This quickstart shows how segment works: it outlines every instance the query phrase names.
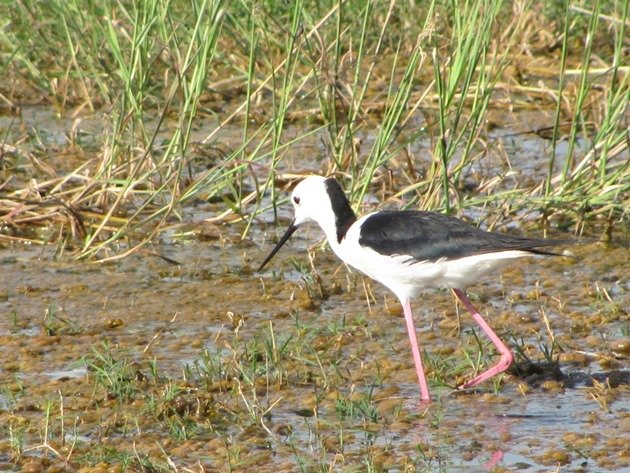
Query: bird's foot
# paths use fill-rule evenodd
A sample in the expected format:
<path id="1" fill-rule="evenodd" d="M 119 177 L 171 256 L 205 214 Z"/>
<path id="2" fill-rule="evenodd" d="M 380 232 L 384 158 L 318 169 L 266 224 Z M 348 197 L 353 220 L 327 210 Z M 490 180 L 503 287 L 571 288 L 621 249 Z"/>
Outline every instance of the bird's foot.
<path id="1" fill-rule="evenodd" d="M 502 353 L 501 357 L 498 363 L 492 367 L 476 376 L 472 379 L 468 381 L 461 385 L 459 389 L 465 389 L 472 388 L 492 377 L 497 375 L 506 371 L 513 362 L 515 358 L 511 352 L 507 351 L 507 352 Z"/>

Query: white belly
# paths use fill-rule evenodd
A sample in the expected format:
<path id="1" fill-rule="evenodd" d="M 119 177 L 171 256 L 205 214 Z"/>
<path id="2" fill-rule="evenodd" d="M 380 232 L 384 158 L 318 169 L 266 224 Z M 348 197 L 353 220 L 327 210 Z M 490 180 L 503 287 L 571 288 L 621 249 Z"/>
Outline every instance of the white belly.
<path id="1" fill-rule="evenodd" d="M 333 250 L 344 262 L 383 284 L 391 290 L 402 300 L 416 296 L 423 288 L 440 287 L 457 288 L 462 289 L 498 269 L 508 264 L 517 257 L 532 256 L 529 252 L 514 250 L 475 255 L 451 260 L 443 259 L 435 262 L 421 261 L 414 261 L 407 255 L 385 256 L 371 249 L 358 245 L 358 236 L 351 235 L 352 228 L 345 239 L 339 244 L 331 244 Z"/>

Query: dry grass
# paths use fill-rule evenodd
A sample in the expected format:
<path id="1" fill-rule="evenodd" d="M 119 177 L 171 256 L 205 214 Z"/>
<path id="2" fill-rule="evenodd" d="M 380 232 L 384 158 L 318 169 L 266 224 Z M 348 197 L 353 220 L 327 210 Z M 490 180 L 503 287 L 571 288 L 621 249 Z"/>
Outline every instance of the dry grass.
<path id="1" fill-rule="evenodd" d="M 615 226 L 628 218 L 628 103 L 630 68 L 627 57 L 628 2 L 597 3 L 593 11 L 576 4 L 563 9 L 550 2 L 526 1 L 505 5 L 498 1 L 481 0 L 465 8 L 441 1 L 418 7 L 404 2 L 379 3 L 339 2 L 317 8 L 301 2 L 272 6 L 244 2 L 194 1 L 192 11 L 179 2 L 120 3 L 110 9 L 95 1 L 88 9 L 81 2 L 43 3 L 21 0 L 8 14 L 0 38 L 4 78 L 0 84 L 0 111 L 18 117 L 4 129 L 0 155 L 0 242 L 55 243 L 84 257 L 105 259 L 130 254 L 187 217 L 191 203 L 222 200 L 226 207 L 211 218 L 215 223 L 254 218 L 274 209 L 282 194 L 277 189 L 294 174 L 321 172 L 342 175 L 356 201 L 370 192 L 386 200 L 404 198 L 407 205 L 456 211 L 472 207 L 503 207 L 506 220 L 531 214 L 542 215 L 543 224 L 596 232 L 610 237 Z M 503 148 L 506 139 L 533 135 L 549 138 L 544 175 L 515 177 L 520 165 Z M 60 146 L 22 124 L 21 113 L 40 105 L 76 120 Z M 507 110 L 513 116 L 534 111 L 548 115 L 548 122 L 519 128 L 510 136 L 492 117 Z M 507 173 L 494 169 L 470 183 L 471 173 L 493 156 L 505 160 Z M 299 160 L 303 145 L 317 141 L 326 159 Z M 99 115 L 99 132 L 88 139 L 81 134 L 81 119 Z M 200 120 L 214 125 L 203 133 L 193 131 Z M 71 165 L 50 157 L 65 153 Z"/>

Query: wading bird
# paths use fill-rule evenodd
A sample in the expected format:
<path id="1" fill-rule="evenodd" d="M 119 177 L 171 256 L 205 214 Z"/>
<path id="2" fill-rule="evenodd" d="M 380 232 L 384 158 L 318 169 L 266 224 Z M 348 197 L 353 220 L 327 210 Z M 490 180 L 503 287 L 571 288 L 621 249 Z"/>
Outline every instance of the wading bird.
<path id="1" fill-rule="evenodd" d="M 449 287 L 497 348 L 501 358 L 497 364 L 463 384 L 460 388 L 470 388 L 508 369 L 513 360 L 512 353 L 481 316 L 464 292 L 465 287 L 518 258 L 534 255 L 559 255 L 539 248 L 562 244 L 570 241 L 531 238 L 488 232 L 468 224 L 459 219 L 435 212 L 410 210 L 398 211 L 377 211 L 357 219 L 341 187 L 335 179 L 309 175 L 297 185 L 290 196 L 295 213 L 293 222 L 257 271 L 262 270 L 300 225 L 313 221 L 321 227 L 332 249 L 341 260 L 389 288 L 398 298 L 402 305 L 423 401 L 431 401 L 417 340 L 411 310 L 411 300 L 425 287 Z"/>

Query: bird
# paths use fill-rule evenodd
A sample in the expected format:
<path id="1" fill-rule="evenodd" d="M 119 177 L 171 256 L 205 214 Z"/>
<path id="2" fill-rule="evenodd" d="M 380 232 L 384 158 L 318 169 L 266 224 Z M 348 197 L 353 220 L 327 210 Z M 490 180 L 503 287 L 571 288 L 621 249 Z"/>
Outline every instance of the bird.
<path id="1" fill-rule="evenodd" d="M 425 288 L 440 287 L 449 288 L 496 347 L 500 357 L 496 364 L 461 385 L 460 389 L 471 388 L 507 370 L 514 360 L 512 352 L 483 318 L 467 296 L 464 289 L 471 284 L 520 258 L 535 255 L 562 256 L 542 248 L 570 243 L 574 241 L 532 238 L 486 231 L 452 216 L 433 211 L 407 210 L 384 210 L 372 212 L 357 218 L 341 186 L 335 178 L 316 175 L 310 175 L 299 182 L 292 192 L 290 199 L 294 208 L 294 218 L 286 231 L 259 267 L 258 273 L 263 269 L 302 224 L 313 222 L 321 227 L 332 250 L 343 262 L 382 284 L 394 293 L 402 305 L 420 390 L 420 400 L 429 403 L 431 399 L 420 353 L 410 302 Z"/>

